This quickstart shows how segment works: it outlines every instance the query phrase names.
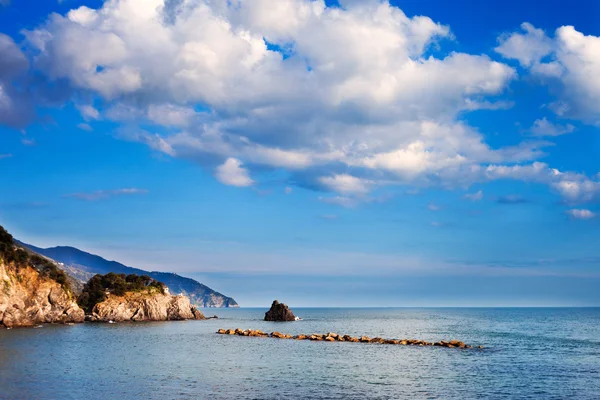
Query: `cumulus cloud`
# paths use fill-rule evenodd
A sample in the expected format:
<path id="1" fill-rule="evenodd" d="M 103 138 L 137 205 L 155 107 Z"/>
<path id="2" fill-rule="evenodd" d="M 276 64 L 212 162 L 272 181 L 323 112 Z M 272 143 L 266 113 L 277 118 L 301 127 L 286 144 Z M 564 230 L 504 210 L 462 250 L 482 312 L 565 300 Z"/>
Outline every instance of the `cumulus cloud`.
<path id="1" fill-rule="evenodd" d="M 255 182 L 250 177 L 247 169 L 243 168 L 240 160 L 233 158 L 228 158 L 223 164 L 216 168 L 215 175 L 218 180 L 222 183 L 228 185 L 242 187 L 250 186 Z"/>
<path id="2" fill-rule="evenodd" d="M 559 136 L 564 134 L 571 133 L 575 130 L 574 126 L 570 124 L 562 125 L 553 123 L 549 121 L 545 117 L 534 121 L 533 125 L 530 129 L 531 134 L 535 136 Z"/>
<path id="3" fill-rule="evenodd" d="M 320 197 L 321 201 L 350 207 L 377 199 L 369 193 L 388 185 L 462 187 L 495 179 L 523 179 L 517 169 L 500 177 L 502 168 L 525 168 L 543 155 L 548 143 L 534 137 L 513 146 L 493 148 L 485 141 L 485 136 L 458 116 L 477 109 L 499 110 L 511 107 L 512 103 L 498 98 L 516 76 L 516 69 L 483 55 L 444 51 L 444 42 L 454 40 L 450 28 L 424 16 L 410 17 L 386 1 L 344 1 L 341 7 L 327 7 L 323 0 L 252 0 L 116 0 L 105 2 L 98 10 L 83 6 L 62 15 L 52 14 L 44 24 L 25 33 L 28 45 L 36 50 L 35 67 L 52 79 L 63 80 L 92 98 L 104 110 L 101 117 L 127 123 L 117 135 L 123 139 L 137 141 L 169 156 L 190 159 L 215 172 L 216 179 L 231 186 L 252 186 L 250 172 L 256 169 L 286 171 L 292 181 L 309 188 L 334 192 Z M 557 41 L 527 23 L 522 33 L 503 36 L 497 50 L 507 58 L 517 58 L 523 67 L 554 76 L 545 58 L 557 52 Z M 577 184 L 584 185 L 594 180 L 566 173 L 560 178 L 550 178 L 541 172 L 534 180 L 551 186 L 571 199 L 586 199 L 589 188 L 573 196 L 575 189 L 563 187 L 573 177 Z M 570 129 L 568 125 L 555 125 L 552 134 Z M 566 116 L 574 105 L 566 102 Z"/>
<path id="4" fill-rule="evenodd" d="M 585 209 L 571 209 L 566 211 L 567 214 L 571 217 L 575 219 L 579 219 L 584 220 L 591 219 L 596 217 L 595 213 L 589 210 Z"/>
<path id="5" fill-rule="evenodd" d="M 320 183 L 326 187 L 334 191 L 345 194 L 365 194 L 370 191 L 369 187 L 373 183 L 362 179 L 358 178 L 348 174 L 336 174 L 332 176 L 324 177 L 319 178 Z"/>
<path id="6" fill-rule="evenodd" d="M 600 37 L 584 34 L 578 31 L 572 26 L 563 26 L 557 29 L 552 37 L 525 22 L 522 26 L 523 31 L 501 36 L 496 51 L 506 57 L 518 60 L 521 65 L 529 70 L 533 74 L 547 81 L 558 85 L 558 99 L 551 107 L 559 116 L 578 119 L 590 124 L 600 125 L 600 82 L 597 78 L 600 74 Z"/>
<path id="7" fill-rule="evenodd" d="M 537 162 L 527 165 L 515 165 L 511 166 L 491 165 L 484 169 L 482 179 L 491 181 L 492 180 L 510 179 L 544 184 L 548 185 L 560 194 L 567 203 L 579 203 L 595 201 L 600 199 L 600 176 L 596 175 L 595 177 L 591 178 L 583 174 L 570 172 L 562 172 L 557 169 L 548 167 L 547 163 Z"/>
<path id="8" fill-rule="evenodd" d="M 73 198 L 86 201 L 94 201 L 111 198 L 112 197 L 127 195 L 146 194 L 149 192 L 145 189 L 133 188 L 121 188 L 123 189 L 105 190 L 99 190 L 92 192 L 80 192 L 68 194 L 62 197 L 69 198 Z"/>

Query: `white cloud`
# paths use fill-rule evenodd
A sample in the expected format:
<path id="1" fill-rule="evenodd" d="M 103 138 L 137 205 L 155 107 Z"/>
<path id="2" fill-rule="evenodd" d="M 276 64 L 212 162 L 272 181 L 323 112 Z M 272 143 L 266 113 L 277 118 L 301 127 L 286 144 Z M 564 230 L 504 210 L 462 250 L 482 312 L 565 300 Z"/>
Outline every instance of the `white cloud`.
<path id="1" fill-rule="evenodd" d="M 289 187 L 285 187 L 284 192 L 287 195 L 291 194 L 293 192 L 293 188 L 292 188 L 288 186 Z"/>
<path id="2" fill-rule="evenodd" d="M 481 201 L 483 198 L 483 192 L 484 191 L 480 190 L 474 193 L 468 193 L 463 196 L 464 199 L 472 201 Z"/>
<path id="3" fill-rule="evenodd" d="M 463 122 L 462 113 L 480 109 L 496 110 L 511 107 L 513 103 L 498 98 L 517 75 L 513 68 L 482 55 L 445 51 L 444 41 L 454 40 L 450 28 L 423 16 L 409 17 L 386 1 L 344 1 L 342 7 L 326 7 L 322 0 L 260 0 L 162 1 L 112 0 L 97 10 L 82 6 L 64 16 L 53 14 L 44 25 L 25 33 L 28 44 L 39 51 L 34 64 L 50 78 L 61 78 L 85 93 L 95 95 L 105 111 L 103 117 L 126 123 L 129 127 L 120 131 L 118 137 L 141 142 L 169 156 L 191 159 L 212 170 L 222 183 L 239 186 L 253 185 L 249 172 L 256 168 L 284 171 L 307 186 L 337 192 L 321 201 L 349 206 L 374 200 L 368 193 L 384 185 L 412 184 L 419 186 L 465 187 L 473 183 L 496 179 L 534 180 L 551 186 L 569 201 L 589 199 L 591 195 L 586 182 L 596 182 L 580 175 L 566 173 L 560 178 L 552 178 L 546 165 L 543 172 L 529 171 L 549 143 L 532 138 L 510 147 L 491 148 L 481 132 Z M 518 58 L 523 66 L 547 77 L 568 77 L 567 70 L 576 71 L 557 48 L 576 48 L 566 30 L 559 35 L 564 46 L 527 23 L 522 34 L 503 36 L 497 50 L 506 57 Z M 565 116 L 571 115 L 574 105 L 565 95 Z M 563 188 L 573 178 L 581 190 Z M 563 60 L 555 65 L 545 61 L 549 55 Z M 156 129 L 134 127 L 139 123 L 157 125 Z M 551 134 L 571 129 L 557 124 Z M 270 50 L 265 40 L 283 51 Z M 579 51 L 591 60 L 594 52 Z M 547 122 L 544 136 L 550 136 Z"/>
<path id="4" fill-rule="evenodd" d="M 78 105 L 77 107 L 80 112 L 81 116 L 87 121 L 92 120 L 96 120 L 100 119 L 100 115 L 99 111 L 92 106 L 90 105 Z"/>
<path id="5" fill-rule="evenodd" d="M 586 209 L 571 209 L 566 211 L 567 214 L 573 218 L 578 219 L 584 220 L 591 219 L 596 217 L 596 214 Z"/>
<path id="6" fill-rule="evenodd" d="M 150 105 L 148 109 L 148 118 L 153 122 L 160 125 L 171 127 L 184 127 L 189 126 L 196 114 L 196 113 L 192 108 L 176 106 L 171 104 L 165 104 L 161 105 Z"/>
<path id="7" fill-rule="evenodd" d="M 492 180 L 509 179 L 540 183 L 548 185 L 555 190 L 569 203 L 578 203 L 594 201 L 600 198 L 600 176 L 590 178 L 582 174 L 570 172 L 562 172 L 554 168 L 550 168 L 547 164 L 539 162 L 534 162 L 533 164 L 508 166 L 491 165 L 483 170 L 482 180 Z"/>
<path id="8" fill-rule="evenodd" d="M 81 123 L 76 126 L 80 129 L 83 130 L 90 132 L 93 130 L 91 126 L 89 124 L 85 123 Z"/>
<path id="9" fill-rule="evenodd" d="M 216 168 L 215 175 L 218 180 L 224 184 L 234 186 L 243 187 L 250 186 L 255 182 L 250 177 L 247 169 L 243 168 L 240 160 L 233 158 L 228 158 L 225 163 Z"/>
<path id="10" fill-rule="evenodd" d="M 529 131 L 535 136 L 559 136 L 564 134 L 571 133 L 575 130 L 574 126 L 570 124 L 562 125 L 553 123 L 549 121 L 545 118 L 535 120 L 533 124 Z"/>
<path id="11" fill-rule="evenodd" d="M 0 159 L 2 159 L 11 158 L 13 155 L 9 153 L 7 154 L 0 154 Z"/>
<path id="12" fill-rule="evenodd" d="M 523 33 L 515 33 L 501 36 L 499 40 L 499 46 L 494 50 L 507 58 L 517 59 L 523 67 L 530 67 L 539 63 L 541 59 L 549 54 L 553 51 L 553 44 L 550 38 L 548 38 L 543 30 L 537 29 L 530 23 L 523 23 L 521 26 Z"/>
<path id="13" fill-rule="evenodd" d="M 323 177 L 319 178 L 320 183 L 326 187 L 334 191 L 345 194 L 365 194 L 370 191 L 370 187 L 373 183 L 353 176 L 348 174 L 336 174 L 329 177 Z"/>
<path id="14" fill-rule="evenodd" d="M 577 30 L 572 26 L 563 26 L 557 29 L 553 37 L 549 37 L 542 31 L 527 23 L 522 25 L 524 33 L 514 33 L 502 36 L 497 51 L 506 57 L 516 59 L 533 74 L 547 81 L 555 82 L 559 85 L 558 100 L 551 108 L 560 116 L 579 119 L 589 124 L 600 125 L 600 66 L 600 37 L 591 35 L 587 36 Z"/>

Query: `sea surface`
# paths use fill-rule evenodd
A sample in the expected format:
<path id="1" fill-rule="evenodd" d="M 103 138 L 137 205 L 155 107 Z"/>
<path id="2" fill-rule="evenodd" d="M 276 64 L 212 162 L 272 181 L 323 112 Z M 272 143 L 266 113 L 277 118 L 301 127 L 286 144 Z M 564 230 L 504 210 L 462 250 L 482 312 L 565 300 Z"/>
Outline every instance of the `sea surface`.
<path id="1" fill-rule="evenodd" d="M 67 326 L 47 325 L 37 329 L 0 329 L 0 399 L 431 399 L 600 399 L 600 308 L 458 308 L 297 309 L 293 311 L 304 319 L 296 322 L 272 323 L 262 321 L 266 309 L 206 309 L 206 315 L 218 314 L 219 320 L 151 323 L 89 324 Z M 334 332 L 359 336 L 424 339 L 430 341 L 456 339 L 483 346 L 482 350 L 334 342 L 316 342 L 219 335 L 215 333 L 218 328 L 259 329 L 293 334 Z"/>

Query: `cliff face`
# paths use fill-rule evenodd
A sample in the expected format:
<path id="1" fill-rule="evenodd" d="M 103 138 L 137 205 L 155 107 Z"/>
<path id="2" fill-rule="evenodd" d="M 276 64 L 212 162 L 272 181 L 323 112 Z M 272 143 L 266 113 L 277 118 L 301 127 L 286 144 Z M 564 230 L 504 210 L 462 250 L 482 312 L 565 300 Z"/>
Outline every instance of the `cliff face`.
<path id="1" fill-rule="evenodd" d="M 115 321 L 113 322 L 132 321 L 163 321 L 172 320 L 205 319 L 204 315 L 198 310 L 190 304 L 189 298 L 181 295 L 176 296 L 160 293 L 151 294 L 130 292 L 122 296 L 118 296 L 110 294 L 107 299 L 95 305 L 92 311 L 92 314 L 87 317 L 90 321 L 102 322 Z"/>
<path id="2" fill-rule="evenodd" d="M 84 312 L 77 304 L 71 293 L 64 289 L 62 285 L 47 277 L 41 276 L 37 270 L 29 266 L 22 266 L 18 268 L 0 259 L 0 326 L 13 327 L 21 327 L 32 326 L 45 323 L 78 323 L 84 321 Z"/>

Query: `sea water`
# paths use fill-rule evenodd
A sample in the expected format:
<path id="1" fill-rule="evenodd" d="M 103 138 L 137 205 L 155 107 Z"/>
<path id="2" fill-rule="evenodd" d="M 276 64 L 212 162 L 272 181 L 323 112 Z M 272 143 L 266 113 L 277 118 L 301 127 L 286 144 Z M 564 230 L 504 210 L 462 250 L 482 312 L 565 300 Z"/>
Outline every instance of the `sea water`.
<path id="1" fill-rule="evenodd" d="M 531 308 L 417 309 L 395 308 L 363 309 L 297 309 L 293 311 L 304 319 L 296 322 L 276 323 L 262 321 L 266 309 L 214 309 L 207 313 L 219 315 L 219 320 L 149 323 L 47 325 L 38 329 L 0 329 L 0 399 L 364 399 L 600 399 L 600 308 Z M 219 328 L 259 329 L 293 334 L 334 332 L 356 336 L 421 339 L 431 341 L 458 339 L 484 349 L 458 349 L 336 342 L 317 342 L 219 335 L 215 333 Z"/>

